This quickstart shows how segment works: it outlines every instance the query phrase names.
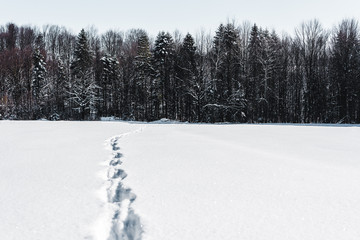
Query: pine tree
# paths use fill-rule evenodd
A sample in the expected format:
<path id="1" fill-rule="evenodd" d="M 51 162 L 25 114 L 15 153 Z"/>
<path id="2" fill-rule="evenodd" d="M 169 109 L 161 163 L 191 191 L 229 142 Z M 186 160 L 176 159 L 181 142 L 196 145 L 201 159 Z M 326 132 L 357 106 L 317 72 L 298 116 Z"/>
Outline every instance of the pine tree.
<path id="1" fill-rule="evenodd" d="M 95 82 L 95 78 L 93 69 L 92 64 L 93 59 L 92 54 L 89 47 L 87 36 L 83 28 L 78 36 L 75 48 L 74 55 L 74 60 L 71 66 L 72 74 L 72 78 L 70 82 L 69 91 L 69 97 L 70 103 L 73 109 L 77 111 L 78 115 L 77 118 L 84 119 L 96 119 L 96 107 L 98 100 L 97 91 L 98 87 Z"/>
<path id="2" fill-rule="evenodd" d="M 173 84 L 174 72 L 174 45 L 173 40 L 170 34 L 164 32 L 160 32 L 157 37 L 155 42 L 155 46 L 153 56 L 153 65 L 155 73 L 155 78 L 153 82 L 156 94 L 154 105 L 155 109 L 155 118 L 173 118 L 174 116 L 172 101 L 173 91 L 176 90 L 172 88 Z"/>
<path id="3" fill-rule="evenodd" d="M 45 106 L 45 99 L 48 95 L 46 77 L 47 70 L 46 69 L 46 63 L 45 63 L 43 54 L 41 52 L 42 43 L 42 36 L 40 35 L 37 40 L 36 45 L 36 47 L 33 54 L 33 65 L 32 78 L 31 87 L 33 99 L 33 104 L 34 118 L 38 118 L 43 116 L 40 116 L 42 111 Z"/>
<path id="4" fill-rule="evenodd" d="M 207 103 L 204 107 L 203 113 L 206 121 L 213 122 L 222 121 L 223 117 L 224 103 L 220 101 L 225 90 L 224 83 L 224 57 L 225 51 L 224 40 L 224 36 L 225 28 L 223 24 L 220 24 L 215 34 L 210 54 L 209 56 L 211 72 L 211 81 L 207 89 L 206 94 L 206 101 Z"/>
<path id="5" fill-rule="evenodd" d="M 213 95 L 214 101 L 215 102 L 219 102 L 225 90 L 224 83 L 223 78 L 224 80 L 224 70 L 225 66 L 224 60 L 224 56 L 226 53 L 224 42 L 225 28 L 222 23 L 218 29 L 214 38 L 212 54 L 213 56 L 213 71 L 214 97 Z"/>
<path id="6" fill-rule="evenodd" d="M 101 82 L 102 90 L 102 94 L 101 98 L 102 104 L 102 112 L 104 116 L 109 116 L 114 115 L 118 107 L 119 101 L 119 93 L 118 89 L 119 75 L 119 62 L 113 57 L 107 56 L 101 57 L 102 67 Z"/>
<path id="7" fill-rule="evenodd" d="M 277 122 L 281 122 L 285 121 L 285 117 L 286 95 L 287 73 L 287 56 L 288 52 L 286 50 L 277 34 L 273 31 L 270 36 L 269 49 L 270 47 L 270 67 L 270 76 L 268 100 L 269 104 L 267 119 L 266 121 Z"/>
<path id="8" fill-rule="evenodd" d="M 211 84 L 212 86 L 209 90 L 208 99 L 207 97 L 208 103 L 205 107 L 208 120 L 211 121 L 242 121 L 244 115 L 243 110 L 245 102 L 242 83 L 240 77 L 241 64 L 239 31 L 238 31 L 233 24 L 229 23 L 225 26 L 221 24 L 218 29 L 214 38 L 211 54 L 212 80 Z"/>
<path id="9" fill-rule="evenodd" d="M 68 118 L 65 107 L 66 99 L 66 84 L 69 80 L 69 79 L 66 73 L 66 70 L 63 63 L 61 59 L 57 59 L 57 60 L 53 62 L 54 68 L 53 79 L 52 77 L 50 96 L 51 101 L 50 102 L 51 106 L 50 107 L 50 116 L 51 120 L 58 120 L 65 117 Z"/>
<path id="10" fill-rule="evenodd" d="M 43 86 L 44 88 L 45 81 L 46 67 L 46 63 L 44 62 L 44 58 L 41 53 L 39 49 L 35 49 L 33 56 L 33 74 L 32 87 L 32 91 L 35 102 L 35 103 L 40 104 L 41 100 L 41 93 Z"/>
<path id="11" fill-rule="evenodd" d="M 225 49 L 224 62 L 224 78 L 225 90 L 223 94 L 223 100 L 222 100 L 227 107 L 226 110 L 225 121 L 238 121 L 242 120 L 243 116 L 243 109 L 245 105 L 243 97 L 243 87 L 240 81 L 240 43 L 238 30 L 236 30 L 234 24 L 228 23 L 225 28 L 223 41 Z"/>
<path id="12" fill-rule="evenodd" d="M 246 114 L 248 118 L 248 121 L 252 122 L 254 121 L 258 121 L 258 103 L 260 98 L 259 95 L 259 90 L 261 71 L 262 68 L 260 59 L 261 53 L 261 30 L 259 30 L 256 24 L 252 27 L 249 46 L 249 72 L 248 77 L 245 83 L 245 97 L 248 101 Z"/>
<path id="13" fill-rule="evenodd" d="M 359 113 L 360 101 L 360 85 L 358 79 L 360 72 L 360 51 L 358 23 L 354 20 L 344 20 L 339 26 L 333 40 L 333 48 L 331 53 L 330 66 L 331 85 L 330 85 L 332 98 L 330 107 L 333 114 L 332 118 L 337 122 L 348 122 L 346 123 L 358 122 L 360 118 Z"/>
<path id="14" fill-rule="evenodd" d="M 77 41 L 75 47 L 74 56 L 74 60 L 72 63 L 71 70 L 72 68 L 72 74 L 75 76 L 79 76 L 81 77 L 84 73 L 85 72 L 90 70 L 92 66 L 93 57 L 89 47 L 88 38 L 86 33 L 84 29 L 82 29 L 77 38 Z"/>
<path id="15" fill-rule="evenodd" d="M 137 43 L 137 53 L 135 59 L 135 68 L 136 74 L 135 78 L 138 83 L 136 87 L 137 108 L 136 113 L 138 119 L 143 120 L 150 120 L 154 119 L 153 115 L 151 112 L 152 107 L 148 105 L 152 102 L 150 101 L 151 93 L 151 76 L 153 69 L 151 63 L 152 54 L 151 56 L 149 37 L 144 31 L 139 37 Z"/>
<path id="16" fill-rule="evenodd" d="M 194 92 L 196 85 L 197 70 L 196 67 L 196 49 L 193 37 L 188 33 L 183 40 L 179 53 L 177 57 L 175 69 L 176 73 L 176 100 L 178 107 L 178 115 L 181 120 L 188 120 L 193 121 L 194 117 L 194 108 L 193 104 L 194 98 Z"/>

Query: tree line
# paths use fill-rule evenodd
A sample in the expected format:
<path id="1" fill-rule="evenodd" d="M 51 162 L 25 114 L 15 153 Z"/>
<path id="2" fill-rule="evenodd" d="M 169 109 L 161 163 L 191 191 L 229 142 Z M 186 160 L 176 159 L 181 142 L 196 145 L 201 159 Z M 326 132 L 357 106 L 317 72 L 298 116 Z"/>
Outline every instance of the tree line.
<path id="1" fill-rule="evenodd" d="M 343 21 L 331 31 L 325 30 L 317 20 L 306 22 L 296 29 L 294 36 L 284 35 L 280 37 L 277 33 L 246 22 L 240 25 L 232 23 L 221 24 L 213 35 L 200 32 L 194 36 L 188 34 L 161 32 L 152 40 L 144 30 L 134 29 L 125 32 L 111 30 L 99 35 L 94 28 L 84 29 L 76 36 L 65 28 L 54 25 L 39 28 L 9 23 L 0 27 L 0 119 L 10 119 L 95 120 L 107 115 L 127 120 L 152 121 L 163 118 L 193 122 L 229 122 L 360 123 L 360 43 L 358 23 L 353 19 Z"/>

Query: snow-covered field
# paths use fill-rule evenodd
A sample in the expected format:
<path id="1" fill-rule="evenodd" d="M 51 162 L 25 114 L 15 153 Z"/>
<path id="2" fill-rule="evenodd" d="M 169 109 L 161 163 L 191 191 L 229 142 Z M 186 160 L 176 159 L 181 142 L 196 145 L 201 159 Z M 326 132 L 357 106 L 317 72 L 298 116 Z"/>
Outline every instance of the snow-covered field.
<path id="1" fill-rule="evenodd" d="M 87 239 L 91 240 L 120 239 L 123 233 L 130 239 L 140 235 L 142 225 L 142 240 L 194 240 L 281 239 L 360 240 L 360 126 L 248 125 L 172 124 L 142 124 L 118 122 L 54 122 L 40 121 L 30 122 L 0 121 L 0 239 L 69 240 Z"/>

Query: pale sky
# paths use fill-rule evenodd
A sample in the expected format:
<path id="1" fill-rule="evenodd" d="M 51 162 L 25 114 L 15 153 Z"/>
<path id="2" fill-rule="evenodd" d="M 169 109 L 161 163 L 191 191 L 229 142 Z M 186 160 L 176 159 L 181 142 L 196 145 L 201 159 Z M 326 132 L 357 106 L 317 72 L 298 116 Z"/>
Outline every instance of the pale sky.
<path id="1" fill-rule="evenodd" d="M 77 33 L 83 28 L 93 25 L 102 33 L 109 29 L 116 29 L 124 31 L 133 28 L 142 28 L 155 37 L 160 30 L 172 32 L 177 29 L 183 33 L 189 32 L 194 34 L 202 28 L 213 33 L 220 23 L 235 19 L 237 23 L 248 21 L 264 28 L 274 29 L 280 34 L 284 31 L 292 35 L 295 28 L 303 22 L 317 18 L 325 28 L 331 29 L 333 25 L 338 23 L 345 18 L 355 18 L 360 20 L 360 0 L 354 0 L 273 0 L 203 0 L 199 1 L 193 0 L 183 0 L 179 1 L 169 0 L 89 0 L 85 1 L 69 0 L 56 1 L 48 0 L 38 0 L 34 1 L 24 0 L 0 0 L 1 5 L 0 24 L 4 25 L 10 21 L 20 25 L 26 24 L 41 27 L 46 24 L 62 25 Z"/>

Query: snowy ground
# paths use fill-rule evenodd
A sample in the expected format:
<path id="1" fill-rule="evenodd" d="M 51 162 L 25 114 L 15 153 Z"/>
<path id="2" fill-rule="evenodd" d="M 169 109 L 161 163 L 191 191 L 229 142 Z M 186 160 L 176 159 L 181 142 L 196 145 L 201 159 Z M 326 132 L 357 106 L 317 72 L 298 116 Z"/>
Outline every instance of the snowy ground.
<path id="1" fill-rule="evenodd" d="M 0 239 L 60 239 L 75 239 L 109 240 L 119 239 L 121 234 L 138 237 L 140 221 L 144 231 L 141 236 L 143 240 L 183 240 L 204 239 L 208 240 L 267 239 L 290 239 L 345 240 L 360 239 L 360 126 L 240 125 L 174 124 L 137 124 L 117 122 L 22 122 L 0 121 Z"/>

